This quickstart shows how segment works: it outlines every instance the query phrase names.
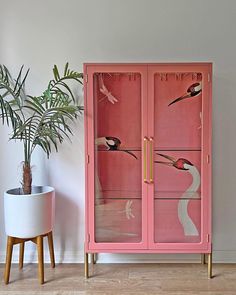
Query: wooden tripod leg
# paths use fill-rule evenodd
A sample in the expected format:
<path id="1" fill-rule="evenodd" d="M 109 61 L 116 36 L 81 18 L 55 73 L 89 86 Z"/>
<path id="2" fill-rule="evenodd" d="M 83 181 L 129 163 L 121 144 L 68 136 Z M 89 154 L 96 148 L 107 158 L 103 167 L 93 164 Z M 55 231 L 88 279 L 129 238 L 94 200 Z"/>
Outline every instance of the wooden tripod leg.
<path id="1" fill-rule="evenodd" d="M 38 254 L 38 275 L 40 284 L 43 284 L 44 282 L 44 262 L 43 245 L 43 237 L 41 236 L 37 236 L 36 240 L 37 244 Z"/>
<path id="2" fill-rule="evenodd" d="M 6 285 L 7 284 L 9 283 L 10 272 L 12 256 L 12 252 L 14 243 L 14 238 L 9 236 L 8 235 L 7 242 L 7 246 L 6 261 L 4 277 L 4 281 Z"/>
<path id="3" fill-rule="evenodd" d="M 47 236 L 48 240 L 49 251 L 50 253 L 51 267 L 54 268 L 55 268 L 55 260 L 54 253 L 53 238 L 52 232 L 53 231 L 49 232 Z"/>
<path id="4" fill-rule="evenodd" d="M 25 243 L 23 242 L 21 243 L 20 244 L 20 248 L 19 263 L 19 269 L 22 269 L 23 268 L 24 256 L 24 249 Z"/>

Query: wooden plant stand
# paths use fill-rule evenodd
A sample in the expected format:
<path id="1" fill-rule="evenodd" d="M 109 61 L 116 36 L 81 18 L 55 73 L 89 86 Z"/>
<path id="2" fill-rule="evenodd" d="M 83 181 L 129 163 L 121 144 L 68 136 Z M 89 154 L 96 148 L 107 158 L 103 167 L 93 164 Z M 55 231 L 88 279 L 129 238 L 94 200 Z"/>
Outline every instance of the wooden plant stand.
<path id="1" fill-rule="evenodd" d="M 19 269 L 23 269 L 24 252 L 24 248 L 25 242 L 30 241 L 34 242 L 37 246 L 38 254 L 38 276 L 40 284 L 44 284 L 44 264 L 43 243 L 43 238 L 47 236 L 48 240 L 49 250 L 50 254 L 51 266 L 53 269 L 55 266 L 55 261 L 54 254 L 53 241 L 52 230 L 51 232 L 31 238 L 19 238 L 8 236 L 7 241 L 6 262 L 5 268 L 4 279 L 5 284 L 9 284 L 10 272 L 12 256 L 13 246 L 17 244 L 20 244 L 19 262 Z"/>

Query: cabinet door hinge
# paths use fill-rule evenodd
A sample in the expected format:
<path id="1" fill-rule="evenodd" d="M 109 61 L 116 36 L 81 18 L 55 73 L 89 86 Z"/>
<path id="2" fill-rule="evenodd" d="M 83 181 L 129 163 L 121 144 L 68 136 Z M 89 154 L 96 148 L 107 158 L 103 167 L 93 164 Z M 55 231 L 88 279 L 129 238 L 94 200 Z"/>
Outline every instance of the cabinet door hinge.
<path id="1" fill-rule="evenodd" d="M 88 74 L 84 74 L 84 80 L 86 84 L 88 81 Z"/>
<path id="2" fill-rule="evenodd" d="M 207 155 L 207 162 L 209 165 L 210 161 L 210 155 Z"/>
<path id="3" fill-rule="evenodd" d="M 89 155 L 87 155 L 86 158 L 86 163 L 89 164 Z"/>
<path id="4" fill-rule="evenodd" d="M 89 244 L 90 240 L 90 234 L 87 234 L 87 241 Z"/>
<path id="5" fill-rule="evenodd" d="M 209 72 L 208 74 L 208 82 L 212 81 L 211 80 L 211 76 Z"/>

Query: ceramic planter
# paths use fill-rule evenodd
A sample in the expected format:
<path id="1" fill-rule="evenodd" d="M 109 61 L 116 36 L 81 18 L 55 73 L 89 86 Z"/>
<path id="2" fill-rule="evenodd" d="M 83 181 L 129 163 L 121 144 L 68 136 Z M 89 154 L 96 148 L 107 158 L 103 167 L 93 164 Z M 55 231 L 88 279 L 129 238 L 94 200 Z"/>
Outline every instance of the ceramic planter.
<path id="1" fill-rule="evenodd" d="M 32 188 L 32 194 L 28 195 L 20 194 L 21 188 L 12 189 L 5 192 L 4 195 L 4 207 L 5 229 L 7 235 L 9 236 L 21 238 L 29 238 L 44 234 L 52 231 L 53 226 L 54 222 L 54 213 L 55 209 L 54 202 L 54 188 L 47 186 L 36 186 Z"/>

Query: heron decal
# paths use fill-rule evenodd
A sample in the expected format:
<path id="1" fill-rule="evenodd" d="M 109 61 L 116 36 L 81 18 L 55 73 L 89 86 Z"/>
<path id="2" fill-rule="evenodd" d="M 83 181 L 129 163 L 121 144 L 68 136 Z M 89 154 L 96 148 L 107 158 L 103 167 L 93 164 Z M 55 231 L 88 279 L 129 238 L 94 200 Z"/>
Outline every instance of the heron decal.
<path id="1" fill-rule="evenodd" d="M 173 104 L 182 100 L 190 98 L 195 97 L 201 94 L 202 90 L 202 87 L 201 82 L 197 82 L 189 86 L 186 93 L 185 93 L 181 96 L 175 99 L 170 103 L 167 105 L 169 106 Z"/>
<path id="2" fill-rule="evenodd" d="M 198 230 L 191 218 L 188 214 L 188 204 L 191 198 L 195 198 L 198 197 L 198 191 L 200 184 L 200 174 L 198 170 L 189 160 L 182 158 L 176 159 L 170 156 L 158 153 L 156 154 L 158 155 L 168 160 L 169 160 L 169 162 L 165 161 L 155 161 L 155 163 L 157 163 L 167 165 L 186 172 L 191 174 L 192 178 L 192 183 L 182 195 L 181 198 L 178 203 L 178 216 L 179 220 L 183 227 L 185 237 L 186 236 L 198 236 L 199 234 Z"/>

